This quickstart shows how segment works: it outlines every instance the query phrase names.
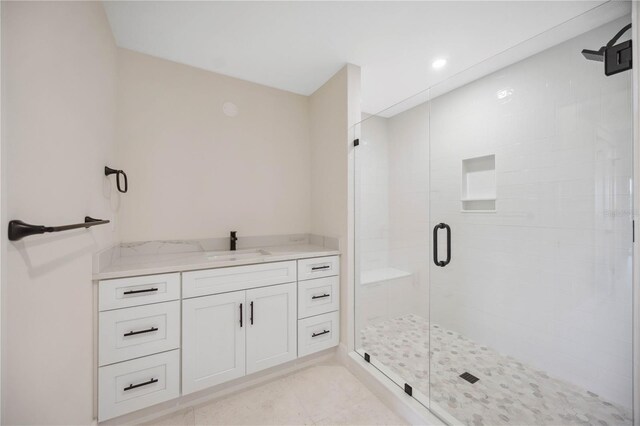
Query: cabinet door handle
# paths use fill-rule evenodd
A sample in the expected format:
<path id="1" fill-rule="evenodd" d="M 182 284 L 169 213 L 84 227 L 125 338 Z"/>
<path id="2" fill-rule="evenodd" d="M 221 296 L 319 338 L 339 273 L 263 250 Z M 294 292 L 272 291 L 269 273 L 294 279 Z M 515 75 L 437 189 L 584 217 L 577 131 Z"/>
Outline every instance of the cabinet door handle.
<path id="1" fill-rule="evenodd" d="M 312 296 L 312 299 L 318 299 L 328 297 L 330 297 L 330 294 L 324 294 L 320 295 Z"/>
<path id="2" fill-rule="evenodd" d="M 254 301 L 250 302 L 250 324 L 253 325 L 254 321 Z"/>
<path id="3" fill-rule="evenodd" d="M 313 272 L 314 271 L 319 270 L 328 269 L 332 266 L 329 265 L 325 265 L 323 266 L 313 267 L 311 268 Z"/>
<path id="4" fill-rule="evenodd" d="M 240 327 L 243 327 L 243 305 L 241 302 L 239 306 L 240 313 L 240 317 L 239 324 L 240 322 Z"/>
<path id="5" fill-rule="evenodd" d="M 128 391 L 133 389 L 149 385 L 158 382 L 158 379 L 153 378 L 149 380 L 149 381 L 133 385 L 134 384 L 131 384 L 123 389 L 124 391 Z"/>
<path id="6" fill-rule="evenodd" d="M 141 293 L 154 292 L 158 291 L 158 288 L 148 288 L 150 289 L 136 290 L 132 290 L 126 291 L 122 294 L 126 295 L 139 294 Z"/>
<path id="7" fill-rule="evenodd" d="M 330 330 L 324 330 L 324 331 L 317 333 L 312 333 L 312 338 L 320 336 L 326 334 L 330 333 Z"/>
<path id="8" fill-rule="evenodd" d="M 156 327 L 151 327 L 151 328 L 143 330 L 135 331 L 131 331 L 122 335 L 125 337 L 137 335 L 146 333 L 158 331 L 159 329 Z"/>

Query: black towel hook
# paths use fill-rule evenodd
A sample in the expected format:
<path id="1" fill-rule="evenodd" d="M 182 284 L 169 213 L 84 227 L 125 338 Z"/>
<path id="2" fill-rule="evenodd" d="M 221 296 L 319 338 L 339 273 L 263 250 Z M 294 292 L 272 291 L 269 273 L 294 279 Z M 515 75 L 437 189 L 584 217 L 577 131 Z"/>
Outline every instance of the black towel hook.
<path id="1" fill-rule="evenodd" d="M 109 176 L 113 174 L 116 174 L 116 180 L 118 192 L 125 193 L 128 191 L 128 181 L 127 176 L 123 170 L 119 170 L 113 169 L 107 166 L 105 166 L 104 173 L 105 171 L 105 176 Z M 122 188 L 121 183 L 121 175 L 124 179 L 124 189 Z"/>

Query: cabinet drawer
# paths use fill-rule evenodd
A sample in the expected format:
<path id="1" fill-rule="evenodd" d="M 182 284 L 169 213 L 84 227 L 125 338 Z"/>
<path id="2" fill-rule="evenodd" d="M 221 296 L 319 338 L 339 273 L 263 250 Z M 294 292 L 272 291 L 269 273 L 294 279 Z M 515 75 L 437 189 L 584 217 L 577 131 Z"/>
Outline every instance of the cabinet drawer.
<path id="1" fill-rule="evenodd" d="M 180 346 L 180 301 L 175 301 L 103 312 L 99 313 L 99 362 L 101 366 L 177 348 Z"/>
<path id="2" fill-rule="evenodd" d="M 338 345 L 339 341 L 339 313 L 338 311 L 303 319 L 298 321 L 298 356 L 301 357 L 307 355 Z"/>
<path id="3" fill-rule="evenodd" d="M 298 261 L 298 280 L 305 280 L 331 276 L 335 276 L 339 275 L 339 256 L 329 256 L 327 257 L 304 259 Z"/>
<path id="4" fill-rule="evenodd" d="M 339 276 L 328 277 L 298 282 L 298 318 L 304 318 L 329 312 L 335 311 L 339 309 Z"/>
<path id="5" fill-rule="evenodd" d="M 180 298 L 180 273 L 175 273 L 171 274 L 164 274 L 127 278 L 99 281 L 99 310 L 102 311 L 168 301 L 172 300 L 176 300 Z"/>
<path id="6" fill-rule="evenodd" d="M 233 267 L 228 267 L 182 273 L 183 298 L 188 298 L 228 292 L 296 281 L 296 261 L 290 261 Z"/>
<path id="7" fill-rule="evenodd" d="M 102 421 L 153 405 L 179 396 L 179 379 L 180 351 L 176 350 L 99 368 L 99 396 L 98 419 Z"/>

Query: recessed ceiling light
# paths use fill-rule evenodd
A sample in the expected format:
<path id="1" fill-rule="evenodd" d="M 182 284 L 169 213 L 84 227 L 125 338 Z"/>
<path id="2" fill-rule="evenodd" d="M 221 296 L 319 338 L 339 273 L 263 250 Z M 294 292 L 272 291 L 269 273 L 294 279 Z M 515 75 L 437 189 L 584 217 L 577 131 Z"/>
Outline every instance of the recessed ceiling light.
<path id="1" fill-rule="evenodd" d="M 437 59 L 432 63 L 432 67 L 435 69 L 438 69 L 443 67 L 445 66 L 447 62 L 446 59 L 440 58 L 441 59 Z"/>

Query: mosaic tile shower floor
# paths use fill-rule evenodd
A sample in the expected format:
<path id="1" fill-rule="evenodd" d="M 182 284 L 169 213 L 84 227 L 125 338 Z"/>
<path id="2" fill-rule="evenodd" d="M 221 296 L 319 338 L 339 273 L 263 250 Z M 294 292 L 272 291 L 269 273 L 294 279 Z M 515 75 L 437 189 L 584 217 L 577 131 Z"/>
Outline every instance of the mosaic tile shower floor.
<path id="1" fill-rule="evenodd" d="M 595 394 L 549 376 L 545 373 L 520 362 L 514 358 L 502 355 L 455 332 L 444 329 L 435 324 L 431 325 L 433 381 L 429 390 L 429 322 L 418 315 L 406 315 L 396 319 L 384 321 L 367 327 L 360 332 L 362 348 L 377 361 L 401 377 L 425 395 L 430 395 L 434 401 L 463 423 L 470 425 L 590 425 L 602 426 L 632 424 L 631 411 L 606 401 Z M 481 379 L 472 385 L 459 377 L 466 370 Z"/>

